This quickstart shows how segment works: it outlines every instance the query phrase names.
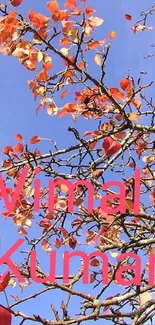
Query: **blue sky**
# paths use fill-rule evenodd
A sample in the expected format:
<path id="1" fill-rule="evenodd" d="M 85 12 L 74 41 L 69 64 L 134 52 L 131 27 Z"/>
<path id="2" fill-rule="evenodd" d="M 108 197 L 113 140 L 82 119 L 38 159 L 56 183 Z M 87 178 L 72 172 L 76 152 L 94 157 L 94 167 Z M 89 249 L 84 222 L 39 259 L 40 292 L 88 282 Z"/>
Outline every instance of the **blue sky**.
<path id="1" fill-rule="evenodd" d="M 94 130 L 98 123 L 92 120 L 87 121 L 82 118 L 77 119 L 76 126 L 73 121 L 68 117 L 62 118 L 52 117 L 48 116 L 45 110 L 41 109 L 37 117 L 35 110 L 38 103 L 33 101 L 33 97 L 27 85 L 27 80 L 32 80 L 36 73 L 28 71 L 14 58 L 0 55 L 1 78 L 0 79 L 1 99 L 0 103 L 1 107 L 0 148 L 1 153 L 5 145 L 14 145 L 16 142 L 14 137 L 16 133 L 22 133 L 26 143 L 34 135 L 53 139 L 57 141 L 59 148 L 63 148 L 67 145 L 73 143 L 73 139 L 67 131 L 68 126 L 75 126 L 82 134 L 87 130 Z M 150 32 L 148 31 L 134 35 L 131 30 L 132 24 L 124 19 L 124 14 L 129 13 L 133 16 L 135 21 L 139 19 L 139 15 L 142 10 L 148 10 L 154 3 L 150 0 L 145 1 L 138 0 L 134 1 L 128 0 L 98 0 L 94 1 L 90 0 L 87 3 L 97 10 L 95 15 L 104 18 L 104 24 L 95 31 L 96 38 L 102 39 L 106 38 L 109 31 L 116 30 L 116 38 L 111 45 L 111 49 L 106 68 L 106 82 L 108 87 L 118 87 L 120 79 L 126 77 L 129 69 L 131 76 L 137 79 L 140 75 L 140 71 L 147 71 L 149 74 L 144 76 L 144 83 L 151 82 L 154 78 L 154 60 L 144 60 L 144 56 L 147 56 L 152 50 L 150 46 L 155 38 L 155 31 Z M 58 294 L 51 292 L 46 295 L 46 302 L 43 296 L 34 302 L 28 302 L 22 305 L 22 311 L 28 314 L 40 312 L 40 308 L 37 301 L 44 307 L 41 315 L 50 319 L 52 314 L 49 307 L 51 303 L 55 303 L 57 308 L 60 300 L 56 300 Z M 2 216 L 0 222 L 1 253 L 15 242 L 18 238 L 17 230 L 12 223 L 11 219 L 4 221 Z M 23 0 L 23 4 L 19 8 L 24 15 L 30 8 L 48 15 L 45 6 L 46 1 L 27 0 Z M 41 146 L 43 152 L 49 151 L 51 145 L 45 141 Z M 89 72 L 95 76 L 97 67 L 91 63 L 88 68 Z M 29 287 L 24 290 L 24 297 L 35 291 L 35 284 L 33 288 Z M 63 105 L 57 94 L 56 103 L 59 108 Z M 83 291 L 91 293 L 90 288 L 86 286 L 81 286 Z M 149 26 L 153 25 L 154 16 L 149 18 Z M 19 325 L 19 319 L 14 319 L 12 325 Z M 19 290 L 15 289 L 10 292 L 15 295 Z M 76 305 L 72 305 L 72 310 L 76 311 Z M 3 302 L 3 295 L 1 292 L 1 302 Z M 1 154 L 0 162 L 4 159 Z M 152 93 L 154 93 L 154 86 L 152 86 Z M 63 294 L 59 292 L 60 294 L 63 301 Z M 57 267 L 61 268 L 60 263 Z M 113 294 L 117 293 L 118 288 Z M 97 324 L 101 324 L 100 320 Z M 25 323 L 30 325 L 30 322 Z M 89 324 L 94 323 L 90 321 Z"/>

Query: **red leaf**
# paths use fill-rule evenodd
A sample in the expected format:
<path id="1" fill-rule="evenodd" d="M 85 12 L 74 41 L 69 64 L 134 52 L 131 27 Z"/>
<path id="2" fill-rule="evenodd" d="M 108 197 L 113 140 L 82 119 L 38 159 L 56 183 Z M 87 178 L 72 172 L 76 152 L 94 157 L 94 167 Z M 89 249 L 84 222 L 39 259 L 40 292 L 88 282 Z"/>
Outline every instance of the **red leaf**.
<path id="1" fill-rule="evenodd" d="M 41 220 L 39 224 L 40 227 L 43 227 L 47 229 L 50 228 L 51 224 L 50 220 L 46 219 L 42 220 Z"/>
<path id="2" fill-rule="evenodd" d="M 3 154 L 11 154 L 9 153 L 13 152 L 13 150 L 11 146 L 5 146 L 3 150 Z"/>
<path id="3" fill-rule="evenodd" d="M 5 289 L 8 285 L 10 278 L 10 272 L 7 272 L 7 273 L 4 277 L 2 281 L 1 280 L 1 276 L 0 279 L 0 292 L 5 290 Z"/>
<path id="4" fill-rule="evenodd" d="M 125 19 L 129 21 L 133 20 L 132 19 L 132 16 L 129 14 L 125 14 Z"/>
<path id="5" fill-rule="evenodd" d="M 35 144 L 39 142 L 40 142 L 41 138 L 38 136 L 33 136 L 30 140 L 30 144 Z"/>
<path id="6" fill-rule="evenodd" d="M 118 90 L 120 89 L 114 88 L 110 88 L 109 90 L 111 95 L 112 95 L 115 100 L 123 100 L 124 98 L 124 94 L 123 93 Z"/>
<path id="7" fill-rule="evenodd" d="M 23 141 L 23 139 L 22 135 L 17 133 L 15 136 L 15 139 L 18 141 Z"/>
<path id="8" fill-rule="evenodd" d="M 92 132 L 91 131 L 87 131 L 84 133 L 84 137 L 86 137 L 92 134 Z"/>
<path id="9" fill-rule="evenodd" d="M 105 139 L 104 137 L 104 141 L 102 147 L 104 150 L 106 156 L 109 157 L 116 153 L 119 149 L 120 149 L 121 145 L 119 142 L 112 140 L 110 137 L 106 137 Z"/>
<path id="10" fill-rule="evenodd" d="M 106 152 L 111 146 L 113 142 L 113 140 L 109 137 L 105 137 L 104 140 L 103 147 Z"/>
<path id="11" fill-rule="evenodd" d="M 56 248 L 60 248 L 62 245 L 62 240 L 60 240 L 57 238 L 56 237 L 54 244 Z"/>
<path id="12" fill-rule="evenodd" d="M 16 152 L 21 153 L 24 151 L 24 145 L 19 143 L 17 144 L 12 148 L 16 151 Z"/>
<path id="13" fill-rule="evenodd" d="M 92 283 L 96 280 L 96 275 L 94 274 L 90 274 L 90 279 L 89 283 L 91 284 Z"/>
<path id="14" fill-rule="evenodd" d="M 67 94 L 68 96 L 69 90 L 67 90 L 63 91 L 63 93 L 61 95 L 61 99 L 63 99 Z"/>
<path id="15" fill-rule="evenodd" d="M 76 247 L 77 241 L 75 238 L 69 238 L 69 244 L 70 248 L 74 249 Z"/>
<path id="16" fill-rule="evenodd" d="M 125 91 L 129 91 L 127 90 L 131 89 L 132 85 L 131 86 L 131 81 L 129 79 L 125 78 L 120 81 L 120 87 Z"/>
<path id="17" fill-rule="evenodd" d="M 96 267 L 100 265 L 100 262 L 95 258 L 91 261 L 90 265 Z"/>
<path id="18" fill-rule="evenodd" d="M 5 307 L 1 306 L 0 307 L 0 325 L 11 325 L 12 319 L 12 315 Z"/>

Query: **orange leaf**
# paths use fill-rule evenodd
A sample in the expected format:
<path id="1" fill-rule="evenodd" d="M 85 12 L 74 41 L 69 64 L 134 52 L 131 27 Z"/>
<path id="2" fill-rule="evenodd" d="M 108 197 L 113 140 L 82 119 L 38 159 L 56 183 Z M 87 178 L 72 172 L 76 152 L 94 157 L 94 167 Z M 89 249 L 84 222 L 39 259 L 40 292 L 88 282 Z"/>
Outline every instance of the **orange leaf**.
<path id="1" fill-rule="evenodd" d="M 67 1 L 64 5 L 65 8 L 75 8 L 76 6 L 76 0 L 67 0 Z"/>
<path id="2" fill-rule="evenodd" d="M 90 265 L 96 267 L 100 265 L 100 262 L 95 258 L 91 261 Z"/>
<path id="3" fill-rule="evenodd" d="M 10 272 L 7 272 L 2 281 L 1 280 L 1 276 L 0 279 L 0 292 L 5 290 L 6 286 L 7 287 L 10 280 Z"/>
<path id="4" fill-rule="evenodd" d="M 142 105 L 141 101 L 137 98 L 133 98 L 131 101 L 132 104 L 139 110 L 142 106 Z"/>
<path id="5" fill-rule="evenodd" d="M 55 21 L 61 21 L 66 19 L 66 21 L 68 17 L 68 13 L 67 10 L 58 10 L 52 15 L 52 19 Z"/>
<path id="6" fill-rule="evenodd" d="M 23 144 L 17 143 L 19 144 L 16 144 L 13 148 L 16 152 L 21 153 L 24 151 L 24 147 Z"/>
<path id="7" fill-rule="evenodd" d="M 47 81 L 48 77 L 47 71 L 45 70 L 40 71 L 37 75 L 37 78 L 41 81 L 45 81 L 43 82 Z"/>
<path id="8" fill-rule="evenodd" d="M 15 136 L 15 139 L 18 141 L 23 141 L 23 139 L 22 135 L 17 133 Z"/>
<path id="9" fill-rule="evenodd" d="M 61 95 L 61 99 L 63 99 L 67 94 L 68 96 L 69 90 L 67 90 L 63 91 L 63 93 Z"/>
<path id="10" fill-rule="evenodd" d="M 3 154 L 11 154 L 9 153 L 13 152 L 13 150 L 11 146 L 5 146 L 3 150 Z"/>
<path id="11" fill-rule="evenodd" d="M 100 45 L 99 41 L 91 41 L 93 42 L 89 42 L 88 45 L 87 45 L 85 50 L 95 49 L 96 48 Z"/>
<path id="12" fill-rule="evenodd" d="M 47 71 L 51 69 L 52 67 L 52 63 L 50 62 L 43 62 L 43 70 Z"/>
<path id="13" fill-rule="evenodd" d="M 120 89 L 114 88 L 110 88 L 109 90 L 111 95 L 112 95 L 115 100 L 121 100 L 119 99 L 124 100 L 124 94 L 123 93 L 118 90 Z"/>
<path id="14" fill-rule="evenodd" d="M 110 31 L 112 32 L 109 32 L 108 36 L 110 40 L 113 40 L 116 36 L 116 32 L 114 31 Z"/>
<path id="15" fill-rule="evenodd" d="M 52 14 L 55 13 L 56 10 L 57 12 L 59 5 L 57 1 L 52 1 L 47 3 L 47 8 Z"/>
<path id="16" fill-rule="evenodd" d="M 139 116 L 135 113 L 131 113 L 129 117 L 129 120 L 132 121 L 139 121 Z"/>
<path id="17" fill-rule="evenodd" d="M 30 140 L 30 144 L 35 144 L 39 142 L 40 142 L 41 138 L 38 136 L 33 136 Z"/>
<path id="18" fill-rule="evenodd" d="M 65 46 L 70 44 L 70 40 L 66 37 L 63 38 L 59 40 L 61 41 L 59 42 L 61 46 Z"/>
<path id="19" fill-rule="evenodd" d="M 90 6 L 86 6 L 86 16 L 90 16 L 94 14 L 96 11 L 97 10 L 95 10 L 91 7 Z"/>
<path id="20" fill-rule="evenodd" d="M 125 91 L 129 91 L 127 90 L 131 89 L 132 85 L 130 80 L 127 78 L 125 78 L 120 81 L 120 87 Z"/>
<path id="21" fill-rule="evenodd" d="M 42 26 L 48 25 L 48 24 L 51 19 L 39 13 L 37 15 L 33 9 L 30 9 L 28 15 L 29 13 L 29 18 L 34 27 L 39 28 L 44 27 Z"/>

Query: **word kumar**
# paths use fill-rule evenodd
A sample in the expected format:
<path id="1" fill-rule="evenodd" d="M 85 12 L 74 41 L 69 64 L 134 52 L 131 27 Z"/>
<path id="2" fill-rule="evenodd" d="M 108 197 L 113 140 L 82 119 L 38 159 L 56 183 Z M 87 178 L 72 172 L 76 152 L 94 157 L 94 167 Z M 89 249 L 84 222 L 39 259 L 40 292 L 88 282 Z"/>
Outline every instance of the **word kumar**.
<path id="1" fill-rule="evenodd" d="M 69 276 L 70 262 L 71 258 L 77 256 L 82 259 L 83 279 L 83 284 L 89 284 L 89 263 L 92 258 L 97 257 L 102 259 L 102 284 L 109 284 L 109 273 L 108 275 L 109 267 L 109 263 L 108 258 L 106 254 L 102 252 L 93 252 L 87 255 L 85 252 L 79 251 L 71 252 L 65 251 L 63 254 L 63 283 L 66 284 L 69 282 Z M 117 258 L 117 263 L 119 263 L 119 266 L 115 274 L 115 279 L 118 283 L 122 285 L 127 286 L 132 284 L 141 285 L 141 260 L 139 256 L 132 252 L 120 254 Z M 31 279 L 38 283 L 55 283 L 56 271 L 56 251 L 52 250 L 50 253 L 50 271 L 48 276 L 42 278 L 36 275 L 36 269 L 37 263 L 36 250 L 32 250 L 30 253 L 30 275 Z M 1 281 L 11 270 L 19 282 L 25 282 L 24 278 L 20 272 L 20 269 L 16 265 L 9 257 L 24 243 L 25 239 L 19 239 L 0 259 L 0 265 L 5 264 L 10 268 L 1 276 Z M 155 255 L 150 253 L 149 260 L 149 264 L 148 273 L 149 271 L 148 281 L 149 285 L 154 285 L 154 277 Z M 130 279 L 126 279 L 124 276 L 124 272 L 129 272 L 133 271 L 135 276 Z M 135 259 L 135 265 L 121 265 L 129 259 Z"/>
<path id="2" fill-rule="evenodd" d="M 55 203 L 54 199 L 55 197 L 54 193 L 55 187 L 62 184 L 66 186 L 68 190 L 68 212 L 73 213 L 74 207 L 74 191 L 77 186 L 85 186 L 88 190 L 88 212 L 93 214 L 94 202 L 94 190 L 93 186 L 90 181 L 84 180 L 79 180 L 73 183 L 71 181 L 59 178 L 53 180 L 49 180 L 48 205 L 49 212 L 54 211 L 54 207 Z M 106 182 L 102 187 L 102 190 L 105 191 L 112 186 L 116 186 L 120 189 L 120 193 L 111 194 L 107 194 L 102 198 L 100 203 L 100 207 L 105 213 L 110 214 L 114 214 L 119 212 L 125 215 L 126 211 L 126 189 L 124 184 L 119 181 L 113 181 L 115 180 Z M 3 198 L 6 207 L 9 213 L 13 211 L 17 201 L 20 196 L 20 192 L 23 188 L 25 182 L 28 175 L 29 169 L 27 167 L 23 168 L 23 169 L 14 191 L 11 195 L 11 197 L 9 200 L 5 184 L 0 174 L 0 190 L 1 198 Z M 134 177 L 133 204 L 133 211 L 135 215 L 138 215 L 140 211 L 140 169 L 136 169 Z M 34 179 L 34 195 L 33 193 L 34 201 L 34 210 L 35 212 L 39 211 L 40 205 L 40 191 L 41 185 L 39 179 Z M 107 203 L 111 199 L 119 199 L 119 204 L 114 208 L 109 207 Z M 40 173 L 40 168 L 36 168 L 36 174 Z"/>

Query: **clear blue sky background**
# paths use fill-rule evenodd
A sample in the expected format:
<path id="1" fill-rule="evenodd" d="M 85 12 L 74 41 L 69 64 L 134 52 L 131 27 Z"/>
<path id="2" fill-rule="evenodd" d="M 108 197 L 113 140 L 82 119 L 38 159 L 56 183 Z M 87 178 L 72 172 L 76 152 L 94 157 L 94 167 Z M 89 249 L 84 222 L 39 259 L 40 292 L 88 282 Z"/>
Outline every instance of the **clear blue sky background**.
<path id="1" fill-rule="evenodd" d="M 49 117 L 46 112 L 42 109 L 37 117 L 35 110 L 37 106 L 27 85 L 27 80 L 32 80 L 36 73 L 28 71 L 14 58 L 0 55 L 0 69 L 1 73 L 0 84 L 0 90 L 1 98 L 0 102 L 1 110 L 0 147 L 0 152 L 5 145 L 14 145 L 16 142 L 14 138 L 16 133 L 21 133 L 24 137 L 26 143 L 34 135 L 38 135 L 42 137 L 48 137 L 57 141 L 59 148 L 63 148 L 67 145 L 73 143 L 73 138 L 67 132 L 68 126 L 75 126 L 73 121 L 69 117 L 65 118 Z M 154 3 L 150 0 L 134 0 L 98 0 L 94 1 L 90 0 L 87 3 L 97 10 L 95 15 L 103 18 L 104 20 L 102 27 L 97 29 L 96 38 L 102 39 L 106 38 L 109 31 L 115 30 L 117 35 L 116 39 L 111 43 L 111 49 L 106 68 L 107 73 L 106 82 L 109 87 L 118 87 L 120 79 L 127 76 L 129 68 L 131 76 L 138 79 L 141 70 L 148 72 L 148 77 L 145 75 L 145 82 L 151 82 L 154 78 L 154 60 L 145 60 L 142 58 L 152 51 L 150 46 L 155 38 L 155 31 L 149 32 L 150 31 L 138 32 L 135 36 L 131 30 L 132 24 L 124 19 L 124 14 L 129 13 L 133 16 L 135 21 L 139 19 L 139 15 L 142 10 L 148 10 Z M 58 294 L 64 297 L 60 292 L 51 291 L 46 297 L 46 302 L 43 295 L 37 300 L 22 305 L 22 311 L 28 314 L 40 312 L 38 301 L 42 307 L 42 316 L 50 319 L 52 314 L 49 307 L 50 303 L 55 303 L 56 307 L 60 304 L 56 302 Z M 1 254 L 15 242 L 18 238 L 17 230 L 10 218 L 5 223 L 2 216 L 0 222 Z M 23 4 L 19 8 L 24 15 L 31 7 L 38 12 L 48 14 L 45 7 L 46 1 L 42 0 L 23 0 Z M 76 127 L 82 134 L 87 130 L 94 130 L 97 124 L 94 120 L 87 121 L 82 118 L 77 120 Z M 35 291 L 35 285 L 24 290 L 24 297 Z M 42 146 L 43 152 L 49 151 L 50 145 L 48 142 L 44 142 Z M 95 77 L 97 67 L 93 64 L 88 68 Z M 91 293 L 89 286 L 81 287 L 83 291 Z M 61 101 L 57 95 L 56 102 L 59 108 L 62 106 Z M 149 26 L 153 25 L 154 16 L 149 18 Z M 17 288 L 11 289 L 11 293 L 19 294 Z M 19 324 L 19 318 L 13 320 L 13 325 Z M 3 294 L 0 292 L 0 301 L 4 304 Z M 110 294 L 117 294 L 118 287 L 114 287 L 114 291 Z M 71 310 L 76 312 L 76 305 L 73 305 Z M 104 324 L 100 320 L 98 324 Z M 61 268 L 60 263 L 57 267 Z M 25 323 L 30 325 L 30 322 Z M 1 155 L 1 162 L 3 158 Z M 89 324 L 94 323 L 90 321 Z"/>

